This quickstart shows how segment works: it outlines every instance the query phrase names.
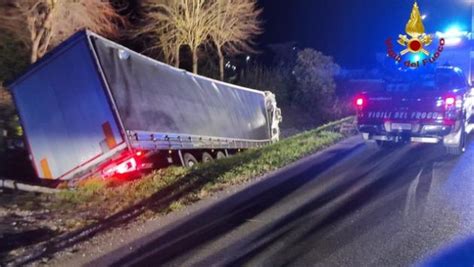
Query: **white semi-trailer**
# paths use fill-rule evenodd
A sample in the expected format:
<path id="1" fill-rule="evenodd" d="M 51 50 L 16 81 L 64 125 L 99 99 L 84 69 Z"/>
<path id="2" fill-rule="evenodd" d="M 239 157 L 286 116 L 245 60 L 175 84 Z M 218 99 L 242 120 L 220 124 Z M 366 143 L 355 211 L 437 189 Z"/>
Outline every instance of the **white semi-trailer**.
<path id="1" fill-rule="evenodd" d="M 199 161 L 208 161 L 226 156 L 238 150 L 262 146 L 279 140 L 279 124 L 281 116 L 273 94 L 236 86 L 189 73 L 144 56 L 88 31 L 80 31 L 45 56 L 9 85 L 19 112 L 29 150 L 31 160 L 39 178 L 65 180 L 96 174 L 106 176 L 128 173 L 155 167 L 157 162 L 174 163 L 191 166 Z"/>

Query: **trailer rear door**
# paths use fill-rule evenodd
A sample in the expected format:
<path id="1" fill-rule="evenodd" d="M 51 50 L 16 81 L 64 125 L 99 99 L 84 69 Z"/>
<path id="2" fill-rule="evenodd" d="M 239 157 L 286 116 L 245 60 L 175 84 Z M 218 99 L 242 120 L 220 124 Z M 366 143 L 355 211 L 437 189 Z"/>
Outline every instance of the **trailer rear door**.
<path id="1" fill-rule="evenodd" d="M 36 65 L 21 78 L 11 85 L 27 139 L 35 168 L 39 177 L 53 179 L 64 179 L 80 167 L 85 165 L 118 147 L 124 142 L 111 109 L 85 35 L 65 44 L 46 59 Z"/>

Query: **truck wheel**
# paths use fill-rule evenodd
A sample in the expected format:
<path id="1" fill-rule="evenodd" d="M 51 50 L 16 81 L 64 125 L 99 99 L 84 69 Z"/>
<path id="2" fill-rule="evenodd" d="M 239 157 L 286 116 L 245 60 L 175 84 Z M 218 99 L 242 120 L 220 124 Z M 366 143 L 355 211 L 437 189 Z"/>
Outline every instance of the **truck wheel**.
<path id="1" fill-rule="evenodd" d="M 216 159 L 219 159 L 217 160 L 221 159 L 226 158 L 226 156 L 222 151 L 218 151 L 216 154 Z"/>
<path id="2" fill-rule="evenodd" d="M 204 163 L 213 161 L 214 159 L 209 153 L 205 152 L 203 152 L 202 157 L 202 162 L 204 162 Z"/>
<path id="3" fill-rule="evenodd" d="M 198 162 L 196 158 L 191 154 L 189 153 L 185 153 L 183 156 L 184 163 L 185 167 L 189 167 L 190 168 L 198 164 Z"/>
<path id="4" fill-rule="evenodd" d="M 466 145 L 467 135 L 465 131 L 465 128 L 464 123 L 460 130 L 461 132 L 460 137 L 459 144 L 455 146 L 445 146 L 447 154 L 458 156 L 462 155 L 465 151 L 466 149 Z"/>

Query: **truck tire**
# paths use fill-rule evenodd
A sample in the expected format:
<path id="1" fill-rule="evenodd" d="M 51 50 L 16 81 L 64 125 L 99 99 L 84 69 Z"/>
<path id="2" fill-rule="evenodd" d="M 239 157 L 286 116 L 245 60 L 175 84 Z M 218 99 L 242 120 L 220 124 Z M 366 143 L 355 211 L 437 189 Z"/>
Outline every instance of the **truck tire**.
<path id="1" fill-rule="evenodd" d="M 460 156 L 461 155 L 465 152 L 466 148 L 467 135 L 465 129 L 465 124 L 463 123 L 461 128 L 460 130 L 461 132 L 460 137 L 459 144 L 455 146 L 446 146 L 445 144 L 446 153 L 450 155 L 456 156 Z"/>
<path id="2" fill-rule="evenodd" d="M 204 163 L 208 162 L 212 162 L 214 159 L 211 154 L 210 154 L 207 152 L 203 152 L 202 157 L 202 162 Z"/>
<path id="3" fill-rule="evenodd" d="M 184 166 L 190 168 L 198 164 L 198 162 L 196 158 L 191 154 L 189 153 L 185 153 L 183 156 Z"/>
<path id="4" fill-rule="evenodd" d="M 219 150 L 216 154 L 216 159 L 219 159 L 217 160 L 221 159 L 226 158 L 226 156 L 224 152 L 220 151 Z"/>

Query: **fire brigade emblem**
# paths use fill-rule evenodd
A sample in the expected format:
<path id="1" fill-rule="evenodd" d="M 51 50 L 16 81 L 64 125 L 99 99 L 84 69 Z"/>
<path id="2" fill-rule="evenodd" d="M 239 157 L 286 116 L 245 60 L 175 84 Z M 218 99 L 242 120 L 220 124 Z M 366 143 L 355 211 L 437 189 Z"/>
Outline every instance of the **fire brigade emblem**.
<path id="1" fill-rule="evenodd" d="M 410 52 L 413 53 L 422 53 L 429 57 L 430 53 L 423 47 L 429 46 L 433 41 L 431 37 L 425 33 L 425 30 L 419 8 L 417 2 L 415 1 L 411 14 L 410 18 L 406 26 L 406 31 L 407 35 L 399 35 L 398 43 L 407 48 L 400 52 L 402 56 Z"/>

